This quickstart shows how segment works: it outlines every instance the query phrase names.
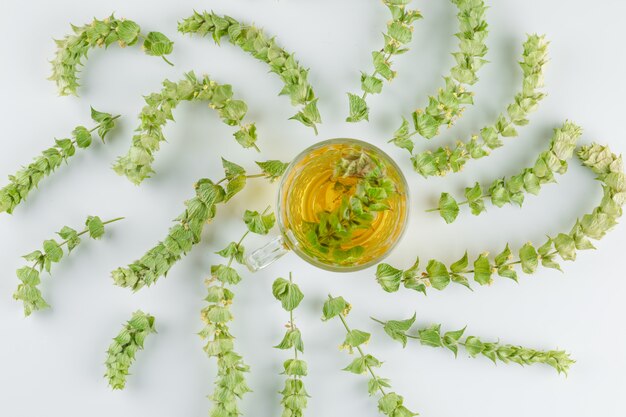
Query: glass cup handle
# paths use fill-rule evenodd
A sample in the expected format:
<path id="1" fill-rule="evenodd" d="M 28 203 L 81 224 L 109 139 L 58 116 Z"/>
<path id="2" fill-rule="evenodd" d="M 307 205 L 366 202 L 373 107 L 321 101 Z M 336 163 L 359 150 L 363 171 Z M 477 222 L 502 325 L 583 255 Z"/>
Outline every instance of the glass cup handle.
<path id="1" fill-rule="evenodd" d="M 289 252 L 289 250 L 286 245 L 283 236 L 278 236 L 262 247 L 249 254 L 245 259 L 245 263 L 250 271 L 255 272 L 265 268 L 284 255 Z"/>

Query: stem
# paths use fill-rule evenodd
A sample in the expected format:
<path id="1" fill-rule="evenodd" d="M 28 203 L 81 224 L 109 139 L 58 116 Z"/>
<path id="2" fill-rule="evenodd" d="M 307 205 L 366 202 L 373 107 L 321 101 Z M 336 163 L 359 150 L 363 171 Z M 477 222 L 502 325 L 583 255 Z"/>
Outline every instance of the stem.
<path id="1" fill-rule="evenodd" d="M 391 53 L 387 53 L 384 59 L 386 61 L 390 59 L 392 55 Z M 365 100 L 368 94 L 367 92 L 363 92 L 362 99 Z M 371 77 L 375 77 L 378 73 L 379 75 L 378 71 L 375 70 L 371 75 Z M 384 48 L 380 50 L 380 52 L 384 52 Z"/>
<path id="2" fill-rule="evenodd" d="M 291 310 L 289 311 L 290 317 L 290 325 L 291 329 L 295 329 L 295 325 L 293 315 L 293 310 Z M 298 358 L 298 351 L 296 346 L 294 344 L 294 356 L 297 361 Z M 292 272 L 290 270 L 289 275 L 289 282 L 293 284 Z"/>
<path id="3" fill-rule="evenodd" d="M 120 217 L 101 223 L 104 225 L 110 224 L 121 220 L 125 219 L 125 217 Z M 86 228 L 84 230 L 78 233 L 77 233 L 76 237 L 81 236 L 89 232 L 89 230 L 90 229 Z M 66 240 L 59 244 L 59 246 L 63 246 L 69 242 L 69 240 Z"/>
<path id="4" fill-rule="evenodd" d="M 95 126 L 95 127 L 88 131 L 91 133 L 92 133 L 96 130 L 102 126 L 102 122 Z M 122 116 L 120 115 L 116 115 L 110 119 L 112 121 L 116 120 Z"/>
<path id="5" fill-rule="evenodd" d="M 174 64 L 168 60 L 165 56 L 162 55 L 161 57 L 165 62 L 171 66 L 174 66 Z"/>

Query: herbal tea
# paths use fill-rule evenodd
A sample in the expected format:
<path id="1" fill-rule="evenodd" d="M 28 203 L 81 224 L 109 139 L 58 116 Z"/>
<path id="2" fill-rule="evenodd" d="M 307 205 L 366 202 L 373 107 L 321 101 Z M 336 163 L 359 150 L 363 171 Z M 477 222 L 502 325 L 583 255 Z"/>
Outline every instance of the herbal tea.
<path id="1" fill-rule="evenodd" d="M 408 201 L 405 181 L 397 166 L 381 151 L 363 142 L 339 139 L 328 141 L 310 149 L 305 155 L 295 160 L 285 176 L 281 189 L 279 215 L 289 247 L 318 266 L 358 269 L 379 260 L 387 254 L 401 236 L 406 222 Z"/>

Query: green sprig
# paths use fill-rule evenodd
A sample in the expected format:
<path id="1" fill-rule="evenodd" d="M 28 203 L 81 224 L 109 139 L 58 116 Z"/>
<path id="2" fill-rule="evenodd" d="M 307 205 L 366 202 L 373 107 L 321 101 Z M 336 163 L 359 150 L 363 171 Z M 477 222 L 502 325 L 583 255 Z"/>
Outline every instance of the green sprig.
<path id="1" fill-rule="evenodd" d="M 293 349 L 293 356 L 284 362 L 283 366 L 284 370 L 283 372 L 287 377 L 284 388 L 280 393 L 282 396 L 281 403 L 283 407 L 283 416 L 298 417 L 302 417 L 304 409 L 306 408 L 309 396 L 306 391 L 302 378 L 307 375 L 307 366 L 305 361 L 299 358 L 299 353 L 304 353 L 304 346 L 300 329 L 296 327 L 293 312 L 299 305 L 304 297 L 298 285 L 293 282 L 292 274 L 290 272 L 289 279 L 279 278 L 275 280 L 272 286 L 272 292 L 275 298 L 280 301 L 283 309 L 289 312 L 289 321 L 286 326 L 287 330 L 282 340 L 275 348 L 283 350 Z"/>
<path id="2" fill-rule="evenodd" d="M 112 15 L 102 20 L 94 19 L 91 23 L 81 26 L 71 25 L 73 32 L 60 40 L 56 40 L 57 50 L 55 57 L 51 62 L 52 66 L 52 74 L 50 79 L 56 83 L 60 95 L 64 96 L 71 95 L 77 96 L 79 66 L 83 65 L 90 50 L 99 47 L 107 47 L 114 43 L 118 43 L 120 47 L 132 46 L 143 40 L 142 48 L 147 55 L 162 57 L 165 62 L 172 65 L 165 56 L 170 54 L 173 50 L 173 42 L 160 32 L 150 32 L 145 36 L 141 35 L 141 30 L 138 24 L 130 20 L 118 19 Z"/>
<path id="3" fill-rule="evenodd" d="M 475 336 L 467 336 L 463 339 L 466 328 L 441 334 L 441 325 L 437 324 L 417 330 L 417 334 L 408 334 L 415 321 L 416 317 L 414 314 L 411 318 L 404 320 L 390 320 L 385 322 L 372 318 L 376 322 L 383 325 L 384 331 L 393 339 L 401 343 L 405 347 L 408 339 L 418 340 L 423 345 L 438 348 L 446 348 L 453 352 L 456 358 L 461 345 L 473 359 L 479 355 L 487 357 L 495 364 L 499 361 L 505 363 L 516 363 L 520 365 L 546 364 L 552 367 L 559 373 L 567 374 L 571 365 L 575 363 L 568 353 L 562 350 L 554 350 L 542 351 L 515 345 L 505 344 L 498 342 L 485 342 Z"/>
<path id="4" fill-rule="evenodd" d="M 95 130 L 103 141 L 110 130 L 114 128 L 116 119 L 120 117 L 98 111 L 91 108 L 91 118 L 98 124 L 90 129 L 83 126 L 77 126 L 72 132 L 71 138 L 55 139 L 55 145 L 44 151 L 31 163 L 14 174 L 9 176 L 10 183 L 0 190 L 0 212 L 12 213 L 17 206 L 27 198 L 31 191 L 38 187 L 41 180 L 50 175 L 65 162 L 75 155 L 77 148 L 82 149 L 90 147 L 92 140 L 92 135 Z"/>
<path id="5" fill-rule="evenodd" d="M 440 89 L 437 96 L 430 96 L 428 106 L 424 109 L 415 110 L 412 114 L 412 131 L 408 121 L 403 118 L 403 122 L 390 141 L 399 147 L 404 148 L 412 153 L 414 146 L 412 137 L 418 134 L 426 139 L 430 139 L 438 135 L 442 126 L 452 126 L 462 114 L 466 105 L 473 104 L 473 93 L 466 90 L 466 86 L 473 85 L 478 81 L 477 72 L 487 61 L 483 58 L 487 52 L 486 40 L 488 32 L 488 26 L 484 18 L 486 7 L 483 0 L 451 0 L 458 8 L 459 31 L 455 36 L 460 40 L 458 52 L 453 53 L 457 65 L 452 68 L 450 74 L 444 78 L 446 87 Z"/>
<path id="6" fill-rule="evenodd" d="M 407 45 L 412 41 L 414 27 L 413 23 L 423 17 L 418 10 L 407 10 L 406 7 L 412 0 L 382 0 L 391 13 L 392 18 L 387 24 L 387 32 L 383 34 L 385 43 L 381 50 L 372 52 L 372 59 L 374 67 L 374 72 L 370 76 L 364 72 L 361 73 L 361 85 L 362 95 L 348 93 L 350 114 L 346 122 L 357 122 L 369 119 L 369 108 L 366 101 L 367 94 L 380 94 L 385 80 L 391 82 L 396 76 L 396 72 L 392 70 L 390 59 L 394 56 L 408 52 Z"/>
<path id="7" fill-rule="evenodd" d="M 493 182 L 486 193 L 479 183 L 465 189 L 466 200 L 459 203 L 448 193 L 442 193 L 438 208 L 428 211 L 438 211 L 447 223 L 452 223 L 458 216 L 460 205 L 469 205 L 472 214 L 478 215 L 485 211 L 485 199 L 490 199 L 493 204 L 498 207 L 513 203 L 522 206 L 526 192 L 537 195 L 544 184 L 555 182 L 555 174 L 563 174 L 567 172 L 568 166 L 567 160 L 571 158 L 576 147 L 576 144 L 582 133 L 582 128 L 570 122 L 565 122 L 563 126 L 555 130 L 548 150 L 540 154 L 532 168 L 527 168 L 518 174 L 507 179 L 499 179 Z"/>
<path id="8" fill-rule="evenodd" d="M 122 330 L 113 340 L 107 351 L 106 368 L 105 378 L 107 379 L 110 387 L 116 390 L 120 390 L 125 389 L 126 379 L 129 374 L 129 369 L 134 361 L 137 351 L 144 349 L 144 343 L 147 336 L 152 333 L 156 333 L 154 316 L 148 314 L 141 311 L 136 311 L 132 316 Z"/>
<path id="9" fill-rule="evenodd" d="M 321 118 L 317 106 L 317 98 L 308 80 L 308 69 L 303 68 L 296 60 L 293 54 L 286 51 L 278 45 L 274 38 L 268 37 L 262 30 L 251 25 L 242 23 L 228 16 L 220 16 L 214 13 L 196 12 L 178 24 L 178 31 L 185 34 L 196 34 L 202 36 L 210 35 L 218 45 L 224 36 L 232 44 L 237 46 L 257 59 L 268 64 L 272 72 L 276 73 L 284 83 L 284 87 L 279 94 L 289 96 L 293 106 L 300 106 L 301 110 L 290 118 L 300 122 L 306 126 L 313 128 L 317 134 L 316 124 L 321 123 Z"/>
<path id="10" fill-rule="evenodd" d="M 503 145 L 502 138 L 519 136 L 516 127 L 529 124 L 528 116 L 537 109 L 540 102 L 546 95 L 541 90 L 544 85 L 544 71 L 548 61 L 547 54 L 548 43 L 543 36 L 534 34 L 528 36 L 523 48 L 523 56 L 520 65 L 523 74 L 522 83 L 522 90 L 515 96 L 515 100 L 507 107 L 507 111 L 500 114 L 495 123 L 481 129 L 480 133 L 473 135 L 469 141 L 458 141 L 454 147 L 440 147 L 434 151 L 426 151 L 414 154 L 411 158 L 415 171 L 425 177 L 434 176 L 443 176 L 451 172 L 459 172 L 470 159 L 478 159 L 489 155 L 491 150 L 497 149 Z"/>
<path id="11" fill-rule="evenodd" d="M 346 337 L 339 349 L 346 350 L 350 355 L 357 351 L 358 357 L 349 364 L 344 370 L 356 374 L 369 374 L 371 377 L 368 384 L 369 395 L 380 394 L 378 405 L 379 411 L 383 414 L 390 417 L 410 417 L 418 415 L 407 409 L 403 404 L 404 400 L 403 397 L 394 392 L 388 392 L 387 388 L 391 388 L 390 380 L 378 377 L 374 369 L 382 367 L 382 361 L 369 354 L 364 353 L 362 346 L 370 340 L 371 335 L 363 331 L 350 328 L 347 323 L 346 318 L 351 309 L 351 305 L 342 297 L 333 297 L 329 294 L 329 299 L 324 303 L 323 310 L 322 320 L 325 321 L 335 318 L 339 318 L 346 332 Z"/>
<path id="12" fill-rule="evenodd" d="M 124 175 L 135 184 L 139 184 L 153 174 L 152 164 L 161 143 L 166 140 L 163 130 L 168 121 L 174 121 L 172 111 L 183 101 L 204 101 L 209 102 L 209 107 L 216 110 L 225 125 L 239 127 L 233 135 L 238 143 L 245 148 L 256 147 L 257 134 L 255 123 L 243 124 L 243 120 L 247 112 L 247 105 L 242 101 L 233 98 L 232 86 L 227 84 L 221 85 L 212 80 L 206 75 L 199 78 L 192 72 L 188 72 L 184 79 L 176 83 L 165 79 L 161 92 L 148 95 L 145 99 L 146 105 L 139 116 L 140 122 L 137 132 L 133 137 L 131 148 L 125 156 L 118 158 L 113 168 L 120 175 Z"/>
<path id="13" fill-rule="evenodd" d="M 81 236 L 88 234 L 93 239 L 100 239 L 105 233 L 104 226 L 121 220 L 123 217 L 113 219 L 103 222 L 98 216 L 89 216 L 85 223 L 85 229 L 79 232 L 65 225 L 57 234 L 63 241 L 52 239 L 44 241 L 42 250 L 36 250 L 22 257 L 26 260 L 33 263 L 32 266 L 26 266 L 16 270 L 16 275 L 21 282 L 13 295 L 14 299 L 22 302 L 25 316 L 29 316 L 33 312 L 50 307 L 43 297 L 38 286 L 41 282 L 40 276 L 43 271 L 50 273 L 52 264 L 60 262 L 64 256 L 69 255 L 81 242 Z M 64 251 L 63 247 L 67 247 L 67 255 Z"/>
<path id="14" fill-rule="evenodd" d="M 159 277 L 167 275 L 172 266 L 190 251 L 194 245 L 200 242 L 201 235 L 205 225 L 215 217 L 218 204 L 227 202 L 245 187 L 247 178 L 269 177 L 278 172 L 277 170 L 265 171 L 261 174 L 247 175 L 243 168 L 229 161 L 223 160 L 225 172 L 225 177 L 216 183 L 208 179 L 201 179 L 195 184 L 196 196 L 185 203 L 186 209 L 177 219 L 177 224 L 170 229 L 167 237 L 150 250 L 140 259 L 134 262 L 125 268 L 119 268 L 112 272 L 112 277 L 116 285 L 129 288 L 135 291 L 145 286 L 151 285 L 157 281 Z"/>
<path id="15" fill-rule="evenodd" d="M 210 357 L 216 357 L 218 365 L 218 376 L 215 382 L 215 391 L 210 397 L 213 402 L 213 408 L 209 415 L 216 417 L 236 417 L 240 415 L 238 401 L 247 393 L 251 391 L 245 380 L 245 373 L 249 372 L 249 368 L 244 362 L 242 357 L 234 351 L 234 337 L 230 332 L 229 323 L 234 319 L 230 307 L 236 294 L 225 286 L 238 284 L 242 278 L 233 266 L 233 262 L 243 266 L 245 250 L 243 242 L 250 233 L 266 235 L 275 224 L 274 213 L 268 213 L 269 208 L 262 213 L 246 210 L 243 217 L 247 230 L 238 242 L 231 242 L 223 249 L 215 253 L 228 260 L 226 264 L 211 265 L 211 278 L 206 281 L 208 294 L 205 300 L 210 304 L 202 310 L 201 315 L 204 326 L 199 335 L 205 342 L 204 351 Z"/>
<path id="16" fill-rule="evenodd" d="M 487 252 L 480 254 L 471 267 L 467 253 L 460 259 L 448 267 L 442 262 L 433 259 L 429 261 L 424 271 L 419 270 L 419 258 L 409 270 L 398 269 L 388 264 L 379 264 L 376 275 L 377 280 L 384 290 L 388 292 L 398 291 L 401 285 L 425 294 L 428 287 L 432 287 L 438 290 L 444 290 L 451 282 L 469 287 L 468 275 L 473 275 L 474 281 L 481 285 L 490 285 L 493 281 L 493 276 L 497 275 L 517 281 L 517 265 L 526 274 L 534 273 L 541 266 L 560 270 L 559 258 L 565 261 L 574 261 L 579 250 L 595 249 L 590 240 L 599 240 L 616 225 L 622 214 L 622 207 L 626 201 L 626 177 L 623 170 L 622 157 L 612 153 L 609 147 L 594 144 L 580 147 L 576 152 L 583 165 L 596 174 L 603 187 L 603 197 L 599 205 L 590 213 L 579 218 L 572 229 L 567 233 L 561 233 L 553 237 L 549 237 L 545 243 L 538 247 L 529 242 L 519 249 L 518 256 L 514 257 L 509 245 L 492 259 Z"/>

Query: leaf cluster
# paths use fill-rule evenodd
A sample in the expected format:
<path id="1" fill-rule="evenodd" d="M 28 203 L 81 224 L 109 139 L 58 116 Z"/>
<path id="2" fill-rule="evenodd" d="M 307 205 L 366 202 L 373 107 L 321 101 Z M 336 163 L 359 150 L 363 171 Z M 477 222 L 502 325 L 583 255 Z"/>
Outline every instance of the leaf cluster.
<path id="1" fill-rule="evenodd" d="M 448 267 L 444 263 L 434 259 L 429 261 L 424 271 L 419 270 L 419 258 L 409 270 L 402 270 L 385 263 L 379 265 L 376 274 L 377 281 L 387 293 L 398 291 L 401 285 L 425 294 L 429 286 L 441 291 L 451 283 L 460 284 L 469 288 L 468 275 L 473 276 L 474 281 L 481 285 L 488 285 L 492 283 L 494 274 L 517 281 L 518 276 L 517 265 L 526 274 L 533 274 L 540 266 L 561 270 L 558 258 L 567 261 L 575 261 L 578 251 L 594 249 L 591 240 L 599 240 L 616 225 L 622 214 L 622 207 L 626 201 L 626 177 L 623 170 L 622 157 L 613 154 L 609 147 L 594 144 L 580 147 L 576 152 L 583 165 L 596 174 L 603 187 L 603 197 L 599 205 L 591 212 L 578 219 L 570 231 L 547 238 L 546 242 L 537 247 L 531 242 L 524 244 L 515 256 L 508 245 L 492 259 L 486 252 L 479 255 L 471 265 L 467 253 L 460 259 Z"/>
<path id="2" fill-rule="evenodd" d="M 546 95 L 541 90 L 544 85 L 544 71 L 548 61 L 547 55 L 548 43 L 543 36 L 533 34 L 528 36 L 523 48 L 522 61 L 519 63 L 523 73 L 522 84 L 522 89 L 515 97 L 514 102 L 509 105 L 506 111 L 500 114 L 495 123 L 481 129 L 480 133 L 472 136 L 469 141 L 458 141 L 452 150 L 449 146 L 441 147 L 434 151 L 426 151 L 414 154 L 411 158 L 415 171 L 425 177 L 434 176 L 443 176 L 451 172 L 459 172 L 470 159 L 478 159 L 489 155 L 491 150 L 497 149 L 503 145 L 502 138 L 519 136 L 516 127 L 529 124 L 528 116 L 537 109 L 540 102 Z"/>
<path id="3" fill-rule="evenodd" d="M 135 184 L 139 184 L 152 175 L 154 171 L 151 166 L 161 143 L 166 140 L 163 130 L 168 121 L 174 121 L 173 110 L 183 101 L 204 101 L 209 102 L 209 107 L 215 109 L 225 124 L 239 128 L 233 135 L 238 143 L 245 148 L 256 147 L 257 134 L 255 124 L 242 124 L 248 109 L 244 101 L 233 99 L 232 86 L 227 84 L 218 84 L 207 76 L 199 78 L 192 72 L 188 72 L 183 79 L 178 82 L 164 81 L 162 91 L 145 96 L 146 105 L 142 110 L 139 117 L 140 123 L 133 138 L 131 147 L 126 155 L 119 158 L 113 168 L 120 175 L 124 175 Z"/>
<path id="4" fill-rule="evenodd" d="M 418 10 L 407 10 L 407 5 L 413 0 L 382 0 L 391 13 L 392 18 L 387 24 L 387 32 L 383 34 L 384 38 L 384 46 L 381 50 L 372 52 L 372 59 L 375 71 L 370 75 L 364 72 L 361 73 L 361 85 L 362 95 L 348 93 L 350 114 L 346 122 L 357 122 L 369 119 L 369 108 L 366 101 L 367 94 L 380 94 L 385 80 L 391 82 L 396 76 L 396 72 L 392 70 L 391 57 L 408 52 L 408 45 L 412 40 L 415 21 L 423 17 Z"/>
<path id="5" fill-rule="evenodd" d="M 551 366 L 559 373 L 567 373 L 571 365 L 575 362 L 566 351 L 558 350 L 541 351 L 524 347 L 496 342 L 485 342 L 475 336 L 464 336 L 466 328 L 454 331 L 449 331 L 442 334 L 440 324 L 436 324 L 426 328 L 418 329 L 416 335 L 408 334 L 415 321 L 416 315 L 406 320 L 392 320 L 385 322 L 375 320 L 383 325 L 384 330 L 391 338 L 400 342 L 405 347 L 408 339 L 418 339 L 422 345 L 438 348 L 446 348 L 453 352 L 456 358 L 462 346 L 471 357 L 485 356 L 495 363 L 499 361 L 505 363 L 516 363 L 520 365 L 545 364 Z"/>
<path id="6" fill-rule="evenodd" d="M 173 42 L 160 32 L 150 32 L 144 37 L 138 24 L 131 20 L 119 19 L 112 15 L 102 20 L 95 19 L 90 23 L 80 26 L 71 25 L 73 33 L 66 35 L 62 40 L 56 40 L 57 50 L 54 58 L 51 62 L 52 66 L 52 74 L 50 79 L 56 83 L 60 95 L 64 96 L 71 95 L 77 96 L 79 66 L 84 65 L 84 61 L 87 57 L 90 50 L 100 46 L 106 48 L 115 42 L 121 47 L 132 46 L 143 40 L 142 49 L 148 55 L 161 57 L 171 65 L 165 56 L 170 54 L 173 50 Z"/>
<path id="7" fill-rule="evenodd" d="M 152 333 L 156 333 L 154 316 L 148 314 L 141 311 L 136 311 L 118 335 L 113 340 L 107 351 L 106 368 L 105 378 L 107 379 L 110 387 L 116 390 L 120 390 L 125 388 L 126 380 L 130 367 L 134 361 L 137 351 L 144 349 L 144 343 L 147 336 Z"/>
<path id="8" fill-rule="evenodd" d="M 347 351 L 350 355 L 357 351 L 357 357 L 343 370 L 349 372 L 360 375 L 367 374 L 371 375 L 368 385 L 368 390 L 370 395 L 380 394 L 378 404 L 379 411 L 383 414 L 390 417 L 410 417 L 418 415 L 404 406 L 404 398 L 396 393 L 388 391 L 391 387 L 390 380 L 377 376 L 375 369 L 380 368 L 383 362 L 371 355 L 364 352 L 362 346 L 368 343 L 371 336 L 369 333 L 359 330 L 350 328 L 347 323 L 346 318 L 351 309 L 350 304 L 342 297 L 334 297 L 330 296 L 323 306 L 323 311 L 322 320 L 327 321 L 333 318 L 339 318 L 346 332 L 346 337 L 340 348 Z"/>
<path id="9" fill-rule="evenodd" d="M 210 35 L 218 45 L 225 36 L 229 42 L 237 46 L 257 59 L 268 64 L 271 71 L 276 73 L 285 84 L 279 95 L 289 95 L 292 105 L 302 108 L 291 119 L 296 120 L 317 131 L 316 125 L 322 121 L 317 106 L 317 98 L 308 80 L 309 70 L 302 67 L 295 58 L 294 54 L 288 52 L 278 45 L 275 39 L 266 35 L 263 30 L 251 25 L 242 23 L 228 16 L 220 16 L 214 13 L 204 12 L 196 12 L 178 24 L 178 31 L 185 34 L 196 34 L 202 36 Z"/>
<path id="10" fill-rule="evenodd" d="M 280 393 L 282 396 L 281 403 L 283 407 L 283 416 L 296 417 L 302 417 L 304 410 L 307 405 L 309 396 L 305 388 L 302 378 L 307 375 L 307 365 L 305 361 L 299 358 L 298 354 L 304 352 L 304 346 L 300 329 L 297 328 L 293 317 L 293 312 L 303 300 L 304 296 L 298 285 L 294 283 L 290 272 L 289 280 L 283 278 L 279 278 L 275 280 L 272 286 L 272 292 L 275 298 L 280 301 L 283 309 L 289 312 L 289 321 L 286 326 L 287 330 L 282 340 L 275 348 L 283 350 L 293 349 L 293 356 L 284 362 L 283 367 L 283 374 L 287 376 L 284 388 Z"/>
<path id="11" fill-rule="evenodd" d="M 335 185 L 344 191 L 344 195 L 340 203 L 333 211 L 322 211 L 316 214 L 318 222 L 309 222 L 305 224 L 305 236 L 310 247 L 302 248 L 312 256 L 325 259 L 331 256 L 334 261 L 339 264 L 344 264 L 352 262 L 363 254 L 364 248 L 359 245 L 344 249 L 350 245 L 356 231 L 370 228 L 379 213 L 390 209 L 389 200 L 398 193 L 396 185 L 387 175 L 387 170 L 385 164 L 375 156 L 364 151 L 352 151 L 342 157 L 335 166 L 333 178 Z M 357 179 L 353 186 L 345 182 L 348 178 Z"/>
<path id="12" fill-rule="evenodd" d="M 487 52 L 486 40 L 488 32 L 488 26 L 484 18 L 486 7 L 483 0 L 451 0 L 457 7 L 459 11 L 457 16 L 460 29 L 456 36 L 459 40 L 459 51 L 452 54 L 456 62 L 449 75 L 444 77 L 445 86 L 439 90 L 437 96 L 429 96 L 429 103 L 425 109 L 418 109 L 412 113 L 412 127 L 404 117 L 400 127 L 395 133 L 391 141 L 397 146 L 406 149 L 412 153 L 414 146 L 412 136 L 418 134 L 428 140 L 438 135 L 442 126 L 452 126 L 462 114 L 466 105 L 473 104 L 473 93 L 466 90 L 465 86 L 474 84 L 478 81 L 477 72 L 487 61 L 483 58 Z"/>
<path id="13" fill-rule="evenodd" d="M 201 316 L 204 326 L 199 335 L 205 342 L 204 350 L 209 357 L 216 357 L 218 366 L 218 376 L 215 382 L 215 391 L 210 397 L 213 402 L 213 408 L 210 413 L 211 416 L 220 416 L 235 417 L 240 415 L 238 402 L 246 393 L 251 391 L 246 382 L 245 375 L 249 370 L 242 357 L 234 351 L 234 336 L 230 333 L 229 323 L 234 319 L 230 308 L 235 295 L 226 285 L 237 285 L 243 279 L 232 265 L 235 263 L 243 265 L 245 252 L 243 241 L 249 233 L 267 234 L 274 225 L 274 214 L 266 211 L 262 213 L 246 210 L 242 218 L 248 229 L 238 242 L 231 242 L 223 249 L 215 253 L 228 260 L 226 264 L 211 265 L 211 278 L 207 280 L 207 295 L 205 299 L 209 304 L 201 311 Z M 225 164 L 227 175 L 241 171 L 234 167 L 232 163 Z"/>
<path id="14" fill-rule="evenodd" d="M 32 252 L 22 257 L 27 261 L 32 262 L 32 266 L 26 266 L 17 270 L 16 274 L 20 282 L 13 296 L 15 300 L 22 301 L 25 316 L 29 316 L 32 312 L 48 308 L 49 304 L 44 299 L 38 286 L 41 282 L 40 276 L 43 271 L 50 273 L 52 264 L 60 262 L 64 256 L 69 255 L 81 242 L 81 236 L 87 234 L 93 239 L 100 239 L 105 233 L 104 226 L 123 219 L 119 218 L 103 222 L 98 216 L 89 216 L 86 220 L 85 229 L 80 232 L 72 228 L 65 226 L 57 233 L 62 240 L 51 239 L 44 241 L 42 249 Z M 68 253 L 63 252 L 65 246 Z"/>
<path id="15" fill-rule="evenodd" d="M 547 183 L 555 182 L 555 174 L 565 174 L 568 168 L 567 160 L 571 158 L 576 147 L 576 144 L 582 133 L 582 128 L 570 122 L 565 122 L 563 126 L 555 130 L 548 150 L 541 153 L 537 159 L 533 167 L 525 169 L 518 174 L 507 179 L 503 178 L 495 181 L 489 186 L 486 193 L 479 183 L 465 189 L 466 200 L 460 203 L 447 193 L 442 193 L 439 203 L 438 210 L 443 219 L 448 223 L 452 223 L 457 217 L 460 210 L 458 206 L 468 204 L 473 215 L 478 215 L 485 211 L 485 199 L 490 199 L 493 204 L 498 207 L 513 203 L 522 206 L 526 192 L 535 195 L 539 193 L 541 186 Z"/>
<path id="16" fill-rule="evenodd" d="M 113 116 L 107 113 L 100 112 L 92 108 L 91 117 L 97 125 L 91 129 L 79 125 L 73 130 L 70 138 L 55 139 L 55 145 L 45 150 L 28 165 L 9 177 L 10 183 L 0 190 L 0 212 L 12 213 L 19 204 L 26 199 L 30 192 L 37 188 L 42 179 L 52 174 L 63 162 L 67 162 L 76 152 L 76 148 L 83 149 L 90 147 L 92 140 L 92 133 L 96 130 L 103 141 L 110 130 L 114 128 L 115 120 L 120 116 Z"/>

